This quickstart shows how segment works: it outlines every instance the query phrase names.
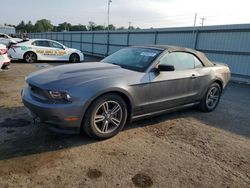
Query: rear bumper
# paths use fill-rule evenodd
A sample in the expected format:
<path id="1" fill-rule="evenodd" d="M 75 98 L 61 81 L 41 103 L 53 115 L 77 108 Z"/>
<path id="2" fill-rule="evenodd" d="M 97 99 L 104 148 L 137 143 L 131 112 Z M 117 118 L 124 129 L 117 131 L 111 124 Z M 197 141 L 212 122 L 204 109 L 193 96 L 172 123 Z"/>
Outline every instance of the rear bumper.
<path id="1" fill-rule="evenodd" d="M 72 103 L 68 104 L 51 104 L 43 103 L 39 102 L 32 97 L 30 93 L 29 88 L 25 88 L 22 92 L 22 100 L 24 104 L 24 106 L 28 109 L 29 113 L 29 114 L 34 120 L 39 119 L 39 123 L 40 121 L 42 126 L 44 123 L 50 129 L 56 132 L 63 133 L 79 133 L 80 131 L 81 123 L 82 119 L 81 110 L 81 106 L 78 106 Z M 76 118 L 73 120 L 64 120 L 71 118 Z"/>
<path id="2" fill-rule="evenodd" d="M 4 69 L 10 65 L 10 61 L 11 61 L 7 55 L 8 54 L 3 54 L 5 55 L 0 55 L 1 56 L 0 59 L 1 63 L 0 64 L 0 69 Z"/>

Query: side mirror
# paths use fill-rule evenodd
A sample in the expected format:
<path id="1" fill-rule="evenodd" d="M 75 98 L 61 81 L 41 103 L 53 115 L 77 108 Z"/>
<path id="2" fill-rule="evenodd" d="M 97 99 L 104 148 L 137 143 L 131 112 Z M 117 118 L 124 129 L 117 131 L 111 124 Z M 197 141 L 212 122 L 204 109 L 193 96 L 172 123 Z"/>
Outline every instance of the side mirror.
<path id="1" fill-rule="evenodd" d="M 175 69 L 173 65 L 161 64 L 159 65 L 158 66 L 158 71 L 174 71 Z"/>

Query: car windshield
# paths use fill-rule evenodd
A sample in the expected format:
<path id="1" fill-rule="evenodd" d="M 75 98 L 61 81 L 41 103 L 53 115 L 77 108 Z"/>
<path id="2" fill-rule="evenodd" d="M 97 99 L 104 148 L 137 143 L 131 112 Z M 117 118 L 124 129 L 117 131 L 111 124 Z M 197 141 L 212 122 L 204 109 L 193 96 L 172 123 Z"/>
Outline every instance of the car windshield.
<path id="1" fill-rule="evenodd" d="M 102 62 L 109 63 L 121 66 L 123 68 L 141 72 L 145 71 L 151 64 L 163 51 L 163 50 L 147 48 L 131 47 L 127 48 L 125 48 L 118 51 L 102 60 Z"/>

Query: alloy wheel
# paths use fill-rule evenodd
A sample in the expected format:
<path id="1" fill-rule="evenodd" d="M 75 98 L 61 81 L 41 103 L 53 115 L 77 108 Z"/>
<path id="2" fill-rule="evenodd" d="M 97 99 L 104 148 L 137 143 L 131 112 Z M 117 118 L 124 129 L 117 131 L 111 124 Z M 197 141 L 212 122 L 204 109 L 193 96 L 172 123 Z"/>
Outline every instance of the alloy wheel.
<path id="1" fill-rule="evenodd" d="M 116 130 L 120 125 L 122 121 L 123 116 L 123 112 L 120 104 L 114 101 L 106 101 L 100 105 L 95 112 L 94 119 L 94 125 L 97 131 L 103 134 L 107 134 L 112 132 Z"/>
<path id="2" fill-rule="evenodd" d="M 210 88 L 209 93 L 208 91 L 206 102 L 208 108 L 210 109 L 214 108 L 217 104 L 219 100 L 220 95 L 220 91 L 219 88 L 215 87 L 211 87 L 213 88 Z"/>
<path id="3" fill-rule="evenodd" d="M 36 55 L 33 53 L 29 53 L 27 54 L 26 54 L 25 58 L 26 62 L 31 63 L 35 62 L 36 60 Z"/>

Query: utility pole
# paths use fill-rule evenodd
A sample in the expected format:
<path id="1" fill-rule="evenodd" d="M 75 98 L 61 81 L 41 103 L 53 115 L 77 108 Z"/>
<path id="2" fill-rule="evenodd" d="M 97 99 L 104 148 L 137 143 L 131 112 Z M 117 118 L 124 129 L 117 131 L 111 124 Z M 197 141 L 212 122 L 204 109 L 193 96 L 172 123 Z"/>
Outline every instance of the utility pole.
<path id="1" fill-rule="evenodd" d="M 128 30 L 130 30 L 132 22 L 130 21 L 128 22 L 129 24 Z"/>
<path id="2" fill-rule="evenodd" d="M 110 40 L 109 33 L 110 17 L 110 5 L 112 2 L 112 0 L 108 0 L 108 19 L 107 34 L 107 47 L 106 56 L 108 56 L 109 52 L 109 44 Z"/>
<path id="3" fill-rule="evenodd" d="M 110 5 L 112 2 L 112 0 L 108 0 L 108 26 L 107 29 L 109 33 L 110 18 Z"/>
<path id="4" fill-rule="evenodd" d="M 197 18 L 197 13 L 195 13 L 194 22 L 193 31 L 193 35 L 195 31 L 196 22 Z"/>
<path id="5" fill-rule="evenodd" d="M 204 21 L 207 19 L 203 17 L 199 19 L 201 19 L 201 26 L 204 26 Z"/>

